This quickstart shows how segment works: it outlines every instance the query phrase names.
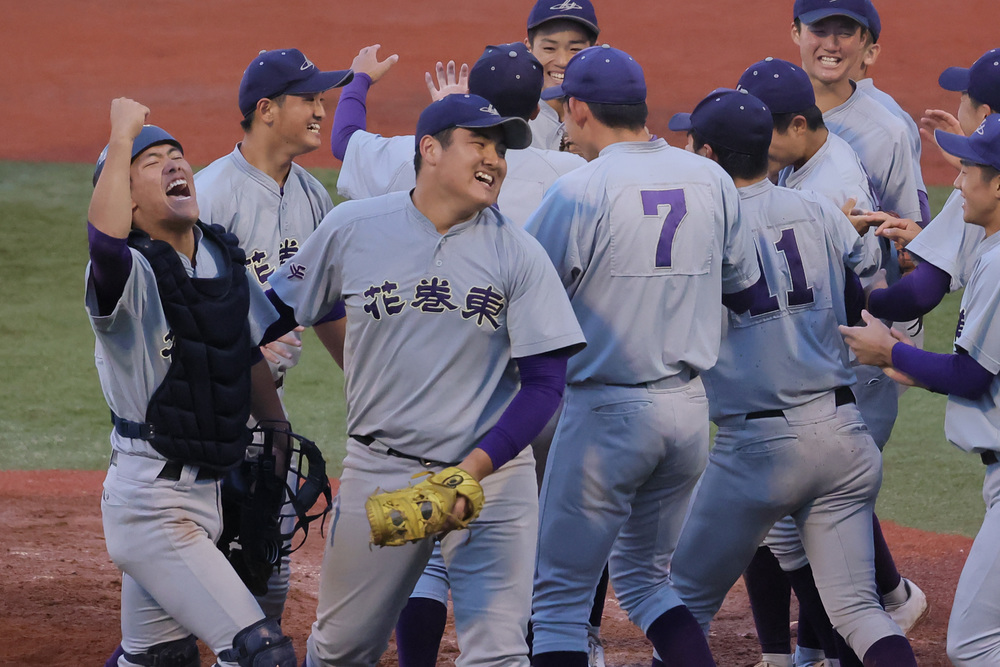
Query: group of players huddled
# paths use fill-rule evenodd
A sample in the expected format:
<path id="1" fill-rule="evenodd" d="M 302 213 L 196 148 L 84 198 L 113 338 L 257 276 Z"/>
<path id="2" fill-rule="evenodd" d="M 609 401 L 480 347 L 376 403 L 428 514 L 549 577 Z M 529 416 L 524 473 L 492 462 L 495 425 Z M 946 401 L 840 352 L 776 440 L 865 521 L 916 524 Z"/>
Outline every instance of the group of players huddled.
<path id="1" fill-rule="evenodd" d="M 767 57 L 668 124 L 688 137 L 682 149 L 649 132 L 643 67 L 627 53 L 602 43 L 591 0 L 538 0 L 529 14 L 525 41 L 487 46 L 472 68 L 438 65 L 414 136 L 384 137 L 367 131 L 367 92 L 399 59 L 363 47 L 348 70 L 321 71 L 296 48 L 261 52 L 249 63 L 238 91 L 244 136 L 234 150 L 195 175 L 177 138 L 146 122 L 150 109 L 124 97 L 111 102 L 111 137 L 97 164 L 88 219 L 86 306 L 96 337 L 96 364 L 114 424 L 102 509 L 108 554 L 122 571 L 121 642 L 108 667 L 195 667 L 201 639 L 222 667 L 299 667 L 281 620 L 289 585 L 289 549 L 278 550 L 262 586 L 251 587 L 219 547 L 230 469 L 252 463 L 299 482 L 280 434 L 289 430 L 282 393 L 286 372 L 298 362 L 303 327 L 312 327 L 345 375 L 348 441 L 321 569 L 318 606 L 305 666 L 376 666 L 394 631 L 400 667 L 434 666 L 451 600 L 462 665 L 604 667 L 600 622 L 609 579 L 622 608 L 650 641 L 653 666 L 715 666 L 706 637 L 710 622 L 738 577 L 745 577 L 761 647 L 759 667 L 916 666 L 906 634 L 928 614 L 924 592 L 898 572 L 873 511 L 882 476 L 881 450 L 890 437 L 901 389 L 912 385 L 947 394 L 946 437 L 984 462 L 987 515 L 962 572 L 949 621 L 947 652 L 955 666 L 1000 666 L 1000 323 L 993 325 L 1000 294 L 1000 49 L 940 74 L 941 87 L 961 94 L 957 115 L 929 110 L 919 125 L 866 75 L 880 54 L 881 19 L 870 0 L 794 0 L 792 34 L 802 65 Z M 470 524 L 462 495 L 451 509 L 450 531 L 400 546 L 373 548 L 366 500 L 378 491 L 406 487 L 414 476 L 455 466 L 481 485 L 486 504 Z M 335 207 L 323 186 L 293 160 L 323 145 L 324 94 L 342 87 L 329 136 L 345 202 Z M 965 287 L 952 355 L 921 350 L 920 320 L 946 293 Z M 932 220 L 920 171 L 921 131 L 960 170 L 952 196 Z M 285 424 L 274 441 L 252 442 L 248 423 Z M 795 651 L 789 631 L 790 591 L 800 602 Z"/>

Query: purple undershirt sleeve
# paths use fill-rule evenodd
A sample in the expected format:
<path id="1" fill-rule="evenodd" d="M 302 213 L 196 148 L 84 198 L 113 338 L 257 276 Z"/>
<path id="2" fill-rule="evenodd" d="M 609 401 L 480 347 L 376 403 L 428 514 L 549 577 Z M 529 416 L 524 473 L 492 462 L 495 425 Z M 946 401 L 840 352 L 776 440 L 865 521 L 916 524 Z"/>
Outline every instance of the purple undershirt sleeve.
<path id="1" fill-rule="evenodd" d="M 265 294 L 280 317 L 266 329 L 262 338 L 258 344 L 265 345 L 275 340 L 298 326 L 293 309 L 282 301 L 272 288 L 265 289 Z"/>
<path id="2" fill-rule="evenodd" d="M 92 279 L 98 304 L 99 316 L 105 316 L 111 314 L 122 295 L 132 268 L 132 258 L 126 239 L 115 238 L 105 234 L 88 222 L 88 240 Z"/>
<path id="3" fill-rule="evenodd" d="M 491 430 L 486 435 L 477 447 L 488 453 L 495 471 L 519 454 L 541 431 L 559 406 L 565 386 L 568 355 L 561 351 L 524 357 L 516 359 L 521 378 L 521 387 Z"/>
<path id="4" fill-rule="evenodd" d="M 349 141 L 354 132 L 361 130 L 366 130 L 366 95 L 373 81 L 367 73 L 357 73 L 351 82 L 342 88 L 341 94 L 335 111 L 331 135 L 331 151 L 335 158 L 342 161 L 345 157 Z"/>
<path id="5" fill-rule="evenodd" d="M 950 287 L 951 279 L 948 273 L 927 262 L 922 262 L 914 270 L 890 287 L 872 291 L 868 300 L 868 311 L 879 318 L 899 322 L 910 321 L 928 313 L 943 299 Z"/>
<path id="6" fill-rule="evenodd" d="M 737 314 L 747 311 L 753 304 L 757 295 L 763 290 L 762 296 L 766 297 L 769 296 L 767 282 L 762 271 L 759 280 L 752 285 L 738 292 L 722 294 L 722 302 L 725 307 Z"/>
<path id="7" fill-rule="evenodd" d="M 988 391 L 995 376 L 966 353 L 948 354 L 933 353 L 904 343 L 896 343 L 892 349 L 892 362 L 894 367 L 910 376 L 932 391 L 956 396 L 970 400 L 976 400 Z"/>
<path id="8" fill-rule="evenodd" d="M 346 305 L 344 301 L 338 301 L 331 309 L 328 313 L 318 320 L 313 326 L 341 319 L 346 317 Z"/>
<path id="9" fill-rule="evenodd" d="M 854 271 L 845 266 L 845 288 L 844 293 L 846 316 L 848 325 L 853 326 L 860 322 L 862 318 L 861 312 L 864 307 L 864 290 L 860 279 Z"/>
<path id="10" fill-rule="evenodd" d="M 921 227 L 925 227 L 928 225 L 932 218 L 929 205 L 929 201 L 927 192 L 918 190 L 919 209 L 921 216 L 921 220 L 917 222 Z"/>

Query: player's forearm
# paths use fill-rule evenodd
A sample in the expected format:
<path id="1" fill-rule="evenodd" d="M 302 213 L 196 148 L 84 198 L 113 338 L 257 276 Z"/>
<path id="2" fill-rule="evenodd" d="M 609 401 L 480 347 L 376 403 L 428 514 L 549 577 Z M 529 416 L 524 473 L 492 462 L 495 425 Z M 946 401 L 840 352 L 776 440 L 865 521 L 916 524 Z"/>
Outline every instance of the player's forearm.
<path id="1" fill-rule="evenodd" d="M 337 105 L 331 130 L 331 150 L 335 158 L 342 161 L 346 155 L 350 138 L 357 131 L 366 131 L 366 96 L 372 81 L 367 73 L 357 73 L 352 81 L 343 88 Z"/>
<path id="2" fill-rule="evenodd" d="M 344 317 L 341 308 L 341 317 L 328 320 L 322 320 L 314 324 L 313 328 L 318 337 L 337 365 L 343 369 L 344 357 L 344 344 L 346 332 L 346 318 Z M 342 305 L 342 302 L 337 305 Z"/>
<path id="3" fill-rule="evenodd" d="M 132 268 L 132 256 L 125 239 L 106 235 L 88 222 L 88 243 L 91 262 L 91 276 L 101 316 L 110 314 L 121 297 Z"/>
<path id="4" fill-rule="evenodd" d="M 939 304 L 949 289 L 951 280 L 949 274 L 929 263 L 923 262 L 912 271 L 890 287 L 872 291 L 868 300 L 868 310 L 878 318 L 899 322 L 906 322 L 926 314 Z"/>
<path id="5" fill-rule="evenodd" d="M 272 421 L 285 421 L 284 411 L 276 390 L 274 382 L 269 366 L 263 359 L 258 350 L 254 348 L 258 353 L 253 356 L 259 360 L 251 366 L 251 415 L 257 421 L 267 420 Z"/>
<path id="6" fill-rule="evenodd" d="M 994 376 L 967 354 L 937 354 L 898 342 L 892 349 L 892 365 L 932 391 L 939 393 L 952 395 L 972 400 L 976 400 L 988 391 Z"/>
<path id="7" fill-rule="evenodd" d="M 92 196 L 88 211 L 88 219 L 93 226 L 106 235 L 118 238 L 126 238 L 131 228 L 132 216 L 130 181 L 130 173 L 132 142 L 131 138 L 112 136 L 108 146 L 108 151 L 104 165 Z"/>
<path id="8" fill-rule="evenodd" d="M 565 386 L 567 357 L 563 355 L 542 354 L 516 359 L 521 378 L 521 387 L 498 421 L 477 447 L 487 454 L 495 470 L 518 455 L 541 431 L 558 408 Z"/>

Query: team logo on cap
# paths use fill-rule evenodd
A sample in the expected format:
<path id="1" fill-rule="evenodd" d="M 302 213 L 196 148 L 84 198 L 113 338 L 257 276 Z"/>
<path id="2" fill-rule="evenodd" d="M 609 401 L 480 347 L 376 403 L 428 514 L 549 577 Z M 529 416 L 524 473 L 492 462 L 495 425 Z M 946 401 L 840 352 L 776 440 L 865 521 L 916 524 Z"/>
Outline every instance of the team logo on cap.
<path id="1" fill-rule="evenodd" d="M 576 3 L 571 0 L 565 0 L 558 4 L 554 5 L 549 8 L 551 10 L 562 11 L 583 10 L 584 8 L 580 5 Z"/>
<path id="2" fill-rule="evenodd" d="M 984 120 L 981 124 L 976 130 L 975 133 L 979 135 L 985 135 L 985 131 L 986 121 Z"/>
<path id="3" fill-rule="evenodd" d="M 498 116 L 500 115 L 497 111 L 492 104 L 485 107 L 480 108 L 480 111 L 494 115 Z"/>
<path id="4" fill-rule="evenodd" d="M 304 58 L 304 61 L 300 68 L 303 71 L 308 69 L 314 67 L 314 65 L 308 58 Z"/>

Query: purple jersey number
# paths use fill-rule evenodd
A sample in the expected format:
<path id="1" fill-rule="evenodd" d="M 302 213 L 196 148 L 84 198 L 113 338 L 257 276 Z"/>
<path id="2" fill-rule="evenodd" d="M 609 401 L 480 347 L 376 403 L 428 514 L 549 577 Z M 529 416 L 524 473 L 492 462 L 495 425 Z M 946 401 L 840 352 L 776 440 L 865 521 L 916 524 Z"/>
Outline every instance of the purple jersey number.
<path id="1" fill-rule="evenodd" d="M 687 213 L 685 198 L 683 189 L 674 189 L 670 190 L 646 190 L 640 191 L 644 216 L 659 216 L 659 206 L 665 205 L 669 208 L 662 225 L 656 249 L 655 262 L 655 268 L 667 268 L 671 267 L 673 240 L 678 228 Z"/>
<path id="2" fill-rule="evenodd" d="M 790 273 L 792 284 L 792 290 L 786 292 L 788 307 L 808 305 L 814 302 L 813 290 L 808 285 L 807 279 L 795 238 L 794 230 L 789 228 L 782 230 L 780 239 L 774 243 L 776 250 L 784 255 Z M 771 295 L 769 288 L 766 296 L 759 296 L 749 310 L 751 316 L 759 316 L 777 311 L 780 307 L 777 297 Z M 765 275 L 760 257 L 758 254 L 758 264 L 761 270 L 761 276 Z"/>

